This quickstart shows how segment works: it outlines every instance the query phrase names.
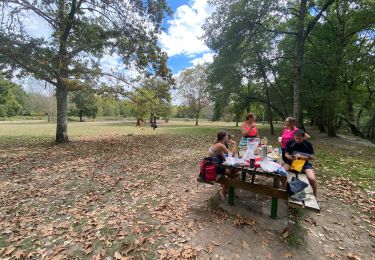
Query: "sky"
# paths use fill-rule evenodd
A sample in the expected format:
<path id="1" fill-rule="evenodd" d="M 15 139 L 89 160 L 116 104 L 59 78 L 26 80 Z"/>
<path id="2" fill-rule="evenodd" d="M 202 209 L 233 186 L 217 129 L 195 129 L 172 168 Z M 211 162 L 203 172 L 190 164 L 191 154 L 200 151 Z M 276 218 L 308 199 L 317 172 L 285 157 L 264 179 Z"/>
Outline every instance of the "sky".
<path id="1" fill-rule="evenodd" d="M 174 12 L 172 16 L 167 18 L 164 24 L 164 30 L 158 39 L 163 51 L 167 52 L 169 59 L 168 64 L 173 73 L 176 74 L 182 70 L 189 67 L 206 62 L 211 62 L 213 58 L 213 54 L 199 37 L 203 35 L 202 25 L 204 24 L 205 19 L 209 16 L 212 11 L 207 2 L 207 0 L 168 0 L 168 4 Z"/>
<path id="2" fill-rule="evenodd" d="M 200 38 L 203 34 L 202 26 L 206 18 L 211 14 L 212 10 L 209 6 L 206 0 L 167 0 L 168 4 L 174 13 L 170 16 L 167 16 L 163 24 L 163 30 L 159 36 L 159 46 L 169 55 L 168 66 L 174 75 L 178 75 L 178 73 L 184 69 L 206 62 L 211 62 L 213 58 L 213 54 Z M 35 15 L 24 16 L 25 22 L 25 28 L 28 34 L 32 37 L 43 37 L 48 40 L 51 34 L 51 30 L 46 22 L 42 19 Z M 120 55 L 114 54 L 106 54 L 101 61 L 101 66 L 104 71 L 112 71 L 122 67 Z M 135 75 L 130 75 L 130 77 L 136 76 L 137 72 L 132 70 L 128 73 Z"/>

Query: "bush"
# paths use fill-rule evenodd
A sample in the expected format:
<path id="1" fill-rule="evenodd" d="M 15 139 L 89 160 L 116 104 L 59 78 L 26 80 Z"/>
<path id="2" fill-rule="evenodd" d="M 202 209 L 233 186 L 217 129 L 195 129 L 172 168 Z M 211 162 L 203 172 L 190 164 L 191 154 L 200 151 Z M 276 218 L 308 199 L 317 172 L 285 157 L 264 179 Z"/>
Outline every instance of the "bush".
<path id="1" fill-rule="evenodd" d="M 8 110 L 6 106 L 5 105 L 1 105 L 0 103 L 0 117 L 6 117 L 7 115 Z"/>

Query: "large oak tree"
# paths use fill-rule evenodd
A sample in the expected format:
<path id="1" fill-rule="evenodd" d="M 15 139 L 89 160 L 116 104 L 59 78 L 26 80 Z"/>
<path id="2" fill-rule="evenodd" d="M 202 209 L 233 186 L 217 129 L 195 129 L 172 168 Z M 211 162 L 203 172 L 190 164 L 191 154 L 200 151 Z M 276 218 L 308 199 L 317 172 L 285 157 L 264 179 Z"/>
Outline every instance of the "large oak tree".
<path id="1" fill-rule="evenodd" d="M 168 73 L 165 63 L 167 58 L 157 45 L 157 38 L 164 15 L 169 11 L 165 0 L 127 0 L 121 1 L 112 0 L 1 0 L 2 16 L 0 26 L 0 68 L 14 74 L 29 75 L 48 82 L 56 87 L 57 109 L 56 143 L 68 142 L 67 121 L 67 103 L 68 91 L 98 85 L 98 79 L 107 73 L 102 72 L 100 61 L 104 54 L 119 54 L 125 67 L 119 70 L 125 72 L 128 65 L 133 65 L 150 73 L 158 74 L 165 77 Z M 47 32 L 48 36 L 38 37 L 28 32 L 27 26 L 31 19 L 40 21 L 40 28 Z"/>

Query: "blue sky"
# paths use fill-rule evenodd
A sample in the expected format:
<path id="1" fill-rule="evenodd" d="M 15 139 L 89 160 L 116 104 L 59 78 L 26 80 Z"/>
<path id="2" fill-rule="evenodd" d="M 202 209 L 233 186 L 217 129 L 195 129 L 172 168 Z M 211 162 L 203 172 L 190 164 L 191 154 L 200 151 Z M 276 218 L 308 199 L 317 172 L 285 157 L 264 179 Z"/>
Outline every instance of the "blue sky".
<path id="1" fill-rule="evenodd" d="M 168 0 L 168 4 L 172 9 L 174 13 L 171 17 L 167 17 L 164 23 L 164 30 L 160 36 L 159 42 L 163 50 L 167 52 L 169 57 L 169 61 L 168 64 L 174 75 L 175 74 L 184 69 L 200 63 L 212 61 L 213 54 L 199 37 L 204 33 L 201 27 L 206 19 L 212 11 L 208 5 L 207 0 Z"/>
<path id="2" fill-rule="evenodd" d="M 167 0 L 169 5 L 173 11 L 173 15 L 166 18 L 163 24 L 164 29 L 159 36 L 159 42 L 160 46 L 169 56 L 168 66 L 172 71 L 175 76 L 182 70 L 189 67 L 206 62 L 211 62 L 213 58 L 213 54 L 199 37 L 204 33 L 201 28 L 204 23 L 206 18 L 210 15 L 212 11 L 207 2 L 209 0 Z M 42 37 L 49 40 L 51 33 L 51 29 L 45 21 L 34 14 L 32 14 L 23 18 L 25 23 L 25 28 L 28 34 L 32 37 Z M 119 55 L 107 53 L 101 60 L 101 66 L 104 71 L 120 71 L 124 69 Z M 131 77 L 137 76 L 138 72 L 134 69 L 130 68 L 126 73 Z"/>

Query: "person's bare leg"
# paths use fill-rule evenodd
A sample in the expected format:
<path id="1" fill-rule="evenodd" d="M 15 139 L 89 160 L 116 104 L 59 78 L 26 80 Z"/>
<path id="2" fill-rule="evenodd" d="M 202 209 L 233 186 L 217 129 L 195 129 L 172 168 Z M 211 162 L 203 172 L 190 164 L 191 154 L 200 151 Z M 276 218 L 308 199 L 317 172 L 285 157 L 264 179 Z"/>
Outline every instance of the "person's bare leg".
<path id="1" fill-rule="evenodd" d="M 287 179 L 286 175 L 285 177 L 282 176 L 280 180 L 281 180 L 282 185 L 283 189 L 286 189 L 287 183 Z M 285 164 L 284 162 L 283 167 L 285 170 L 286 171 L 288 172 L 290 168 L 290 165 L 286 163 Z"/>
<path id="2" fill-rule="evenodd" d="M 282 185 L 282 189 L 284 189 L 285 191 L 287 184 L 287 177 L 285 176 L 281 176 L 280 179 Z"/>
<path id="3" fill-rule="evenodd" d="M 290 165 L 286 163 L 285 164 L 284 162 L 283 167 L 285 170 L 285 171 L 289 171 L 290 167 Z"/>
<path id="4" fill-rule="evenodd" d="M 227 198 L 226 193 L 227 195 L 227 189 L 226 185 L 222 184 L 222 187 L 220 192 L 219 193 L 222 200 L 226 200 Z"/>
<path id="5" fill-rule="evenodd" d="M 311 186 L 312 186 L 313 192 L 316 198 L 317 196 L 317 185 L 315 175 L 313 169 L 306 169 L 305 172 L 307 178 Z"/>

